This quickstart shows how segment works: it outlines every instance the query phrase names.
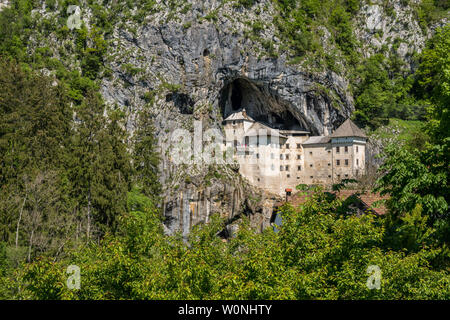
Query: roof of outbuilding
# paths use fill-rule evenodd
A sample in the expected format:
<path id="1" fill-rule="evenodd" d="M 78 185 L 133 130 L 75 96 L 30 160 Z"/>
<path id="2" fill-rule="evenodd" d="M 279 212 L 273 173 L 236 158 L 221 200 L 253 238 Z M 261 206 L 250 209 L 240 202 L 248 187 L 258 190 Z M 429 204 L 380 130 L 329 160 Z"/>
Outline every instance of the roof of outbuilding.
<path id="1" fill-rule="evenodd" d="M 386 200 L 390 197 L 387 195 L 382 196 L 378 193 L 367 192 L 363 192 L 360 190 L 351 190 L 346 189 L 338 191 L 331 191 L 330 193 L 334 194 L 341 199 L 344 200 L 352 196 L 356 196 L 360 200 L 377 215 L 384 215 L 387 211 L 385 204 L 381 203 L 380 204 L 380 200 Z M 307 192 L 299 192 L 295 194 L 290 198 L 288 202 L 295 206 L 305 203 L 307 199 L 315 192 L 309 191 Z M 275 205 L 280 206 L 285 202 L 280 202 Z"/>
<path id="2" fill-rule="evenodd" d="M 347 119 L 334 133 L 329 136 L 330 138 L 347 137 L 360 137 L 367 138 L 367 137 L 364 133 L 354 122 L 349 119 Z"/>

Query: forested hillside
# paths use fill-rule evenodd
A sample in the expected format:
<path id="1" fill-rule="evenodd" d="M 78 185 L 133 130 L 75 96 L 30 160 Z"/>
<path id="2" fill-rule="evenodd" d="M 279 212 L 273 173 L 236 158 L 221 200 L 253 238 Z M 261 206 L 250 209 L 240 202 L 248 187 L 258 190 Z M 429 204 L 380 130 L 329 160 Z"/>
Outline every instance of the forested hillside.
<path id="1" fill-rule="evenodd" d="M 110 1 L 80 0 L 10 0 L 0 10 L 0 299 L 450 299 L 450 248 L 449 178 L 450 166 L 450 51 L 449 2 L 444 0 L 359 1 L 353 0 L 228 0 L 220 1 L 168 0 Z M 241 95 L 256 97 L 268 110 L 295 122 L 316 134 L 330 133 L 349 117 L 365 130 L 372 141 L 371 155 L 381 153 L 371 177 L 364 177 L 369 189 L 387 196 L 387 215 L 354 215 L 352 203 L 335 197 L 319 186 L 310 186 L 314 193 L 303 206 L 285 205 L 279 210 L 284 222 L 278 233 L 269 227 L 262 231 L 254 226 L 265 213 L 265 195 L 247 184 L 231 165 L 174 165 L 170 158 L 170 135 L 177 127 L 192 131 L 194 121 L 201 121 L 205 128 L 221 128 L 225 106 L 223 102 L 231 84 L 240 85 Z M 185 201 L 206 203 L 189 233 L 183 232 Z M 81 289 L 72 290 L 66 285 L 68 265 L 78 265 L 81 271 Z M 376 265 L 381 269 L 381 290 L 367 288 L 367 266 Z M 237 234 L 223 242 L 219 236 L 231 221 L 238 221 Z M 75 17 L 69 5 L 82 8 L 78 28 L 67 22 Z"/>

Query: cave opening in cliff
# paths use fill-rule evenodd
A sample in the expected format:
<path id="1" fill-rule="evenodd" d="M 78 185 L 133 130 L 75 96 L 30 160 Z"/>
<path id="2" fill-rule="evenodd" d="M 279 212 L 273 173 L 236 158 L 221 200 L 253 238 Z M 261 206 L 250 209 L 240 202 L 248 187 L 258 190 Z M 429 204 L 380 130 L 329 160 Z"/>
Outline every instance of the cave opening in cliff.
<path id="1" fill-rule="evenodd" d="M 239 86 L 233 86 L 231 89 L 231 102 L 232 110 L 235 111 L 241 109 L 242 105 L 242 94 Z"/>
<path id="2" fill-rule="evenodd" d="M 220 99 L 220 106 L 224 119 L 236 112 L 244 108 L 249 116 L 255 120 L 266 124 L 273 128 L 282 129 L 305 129 L 305 124 L 298 120 L 289 109 L 287 103 L 282 102 L 280 98 L 275 93 L 271 92 L 268 88 L 247 79 L 239 78 L 230 82 L 222 89 Z"/>

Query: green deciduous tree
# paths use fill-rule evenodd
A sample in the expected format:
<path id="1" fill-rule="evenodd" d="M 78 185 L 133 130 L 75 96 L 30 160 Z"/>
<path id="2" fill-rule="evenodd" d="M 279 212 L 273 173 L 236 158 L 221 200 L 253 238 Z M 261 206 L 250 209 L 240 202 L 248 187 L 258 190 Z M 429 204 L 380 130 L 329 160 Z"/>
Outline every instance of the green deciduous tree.
<path id="1" fill-rule="evenodd" d="M 98 246 L 91 246 L 73 254 L 66 260 L 53 265 L 49 260 L 38 261 L 27 266 L 16 285 L 23 288 L 19 296 L 37 299 L 59 298 L 66 299 L 339 299 L 448 299 L 450 295 L 450 275 L 443 265 L 432 266 L 430 262 L 444 252 L 442 247 L 420 247 L 414 253 L 391 249 L 385 244 L 383 218 L 374 216 L 336 215 L 335 211 L 347 205 L 341 200 L 319 190 L 311 194 L 307 202 L 297 208 L 287 205 L 280 209 L 283 221 L 278 233 L 268 229 L 261 233 L 256 232 L 245 219 L 240 222 L 235 237 L 224 243 L 217 235 L 224 227 L 223 220 L 214 215 L 211 224 L 195 226 L 186 243 L 179 234 L 171 236 L 164 235 L 159 217 L 151 200 L 140 193 L 135 189 L 129 195 L 129 206 L 133 211 L 120 219 L 120 231 L 115 237 L 107 236 Z M 68 264 L 76 264 L 82 269 L 82 285 L 79 291 L 69 291 L 64 286 L 64 272 Z M 416 211 L 406 226 L 420 229 L 417 237 L 409 243 L 421 241 L 430 234 Z M 367 287 L 368 277 L 367 268 L 372 265 L 378 266 L 381 271 L 380 290 Z"/>
<path id="2" fill-rule="evenodd" d="M 423 51 L 419 68 L 416 74 L 417 83 L 416 84 L 416 89 L 420 97 L 429 101 L 432 105 L 429 110 L 429 114 L 430 118 L 427 127 L 429 132 L 434 139 L 436 143 L 440 143 L 450 136 L 450 113 L 449 109 L 450 103 L 450 58 L 449 54 L 450 48 L 450 27 L 446 26 L 437 30 L 435 35 L 427 44 L 427 48 Z"/>
<path id="3" fill-rule="evenodd" d="M 431 140 L 420 151 L 392 146 L 386 149 L 386 160 L 381 169 L 384 174 L 379 180 L 377 190 L 391 195 L 388 205 L 391 210 L 390 216 L 393 221 L 398 221 L 399 217 L 414 210 L 419 204 L 422 209 L 424 215 L 428 217 L 428 224 L 436 228 L 436 234 L 441 241 L 448 243 L 450 239 L 450 215 L 448 207 L 450 200 L 449 174 L 450 152 L 449 106 L 450 100 L 450 59 L 448 55 L 450 48 L 450 28 L 446 27 L 437 31 L 435 35 L 430 41 L 422 54 L 419 69 L 416 75 L 417 79 L 416 88 L 420 98 L 425 99 L 430 104 L 428 120 L 423 129 L 429 134 Z"/>

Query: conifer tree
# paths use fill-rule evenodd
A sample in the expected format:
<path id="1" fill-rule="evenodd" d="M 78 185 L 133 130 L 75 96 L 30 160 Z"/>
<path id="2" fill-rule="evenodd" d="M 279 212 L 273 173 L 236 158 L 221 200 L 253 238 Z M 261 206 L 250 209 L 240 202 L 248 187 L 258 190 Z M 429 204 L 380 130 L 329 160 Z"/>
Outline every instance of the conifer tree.
<path id="1" fill-rule="evenodd" d="M 154 135 L 154 127 L 151 118 L 151 113 L 150 111 L 151 103 L 142 109 L 139 113 L 135 131 L 133 139 L 134 147 L 133 159 L 135 176 L 135 183 L 142 188 L 142 193 L 158 202 L 161 191 L 161 185 L 158 178 L 159 172 L 160 155 L 157 149 L 157 141 Z"/>
<path id="2" fill-rule="evenodd" d="M 15 179 L 25 171 L 31 171 L 35 168 L 50 167 L 59 167 L 62 163 L 63 157 L 70 134 L 71 117 L 66 93 L 62 86 L 53 83 L 55 79 L 23 70 L 16 62 L 2 60 L 0 64 L 0 85 L 2 89 L 0 93 L 0 153 L 1 183 L 6 183 L 9 178 Z"/>
<path id="3" fill-rule="evenodd" d="M 71 116 L 66 93 L 63 87 L 52 78 L 23 68 L 13 60 L 7 59 L 0 59 L 0 120 L 0 183 L 2 191 L 0 195 L 0 226 L 1 238 L 6 241 L 11 240 L 11 235 L 15 234 L 15 247 L 22 238 L 22 214 L 29 204 L 29 195 L 25 185 L 25 180 L 32 179 L 45 171 L 51 171 L 58 175 L 58 185 L 52 186 L 59 190 L 64 188 L 64 161 L 69 137 L 71 133 Z M 68 204 L 65 199 L 61 198 L 56 205 L 62 208 L 66 208 Z"/>
<path id="4" fill-rule="evenodd" d="M 87 94 L 83 103 L 77 108 L 75 133 L 73 139 L 71 174 L 73 185 L 73 196 L 77 201 L 80 222 L 85 221 L 87 238 L 91 237 L 94 225 L 101 234 L 115 227 L 115 216 L 126 211 L 126 193 L 129 188 L 129 179 L 131 168 L 124 140 L 126 135 L 125 131 L 121 127 L 121 119 L 116 112 L 111 113 L 110 123 L 104 115 L 105 106 L 99 94 L 91 90 Z"/>
<path id="5" fill-rule="evenodd" d="M 93 190 L 97 215 L 97 220 L 103 226 L 110 226 L 114 231 L 116 226 L 116 221 L 115 217 L 120 214 L 124 214 L 127 211 L 126 204 L 127 193 L 130 189 L 131 184 L 130 181 L 132 169 L 130 156 L 125 143 L 127 134 L 123 127 L 124 125 L 124 116 L 120 110 L 114 110 L 109 113 L 107 126 L 106 124 L 104 135 L 102 135 L 103 140 L 100 145 L 98 164 L 96 167 L 97 174 L 103 179 L 96 179 Z"/>
<path id="6" fill-rule="evenodd" d="M 75 119 L 76 125 L 75 132 L 72 138 L 72 146 L 70 170 L 70 175 L 73 186 L 72 193 L 72 198 L 76 199 L 78 216 L 81 221 L 86 221 L 86 237 L 90 239 L 92 224 L 92 186 L 95 174 L 95 165 L 98 155 L 98 137 L 102 129 L 102 122 L 103 106 L 97 94 L 92 91 L 89 91 L 84 101 L 75 111 Z M 84 219 L 84 212 L 85 210 L 86 219 Z"/>

